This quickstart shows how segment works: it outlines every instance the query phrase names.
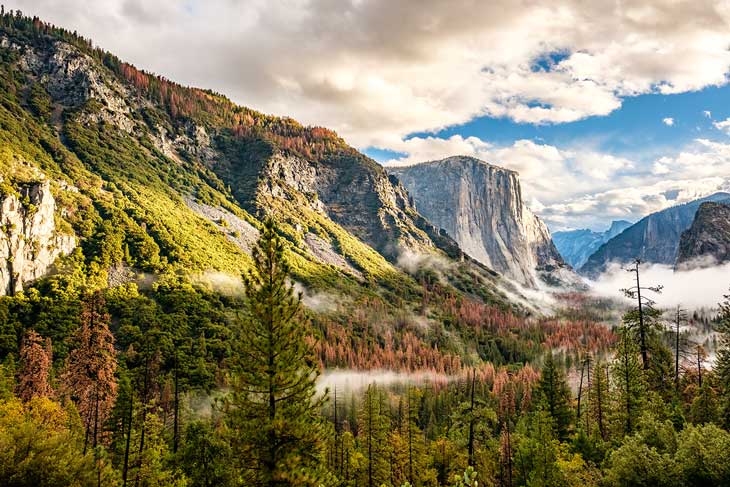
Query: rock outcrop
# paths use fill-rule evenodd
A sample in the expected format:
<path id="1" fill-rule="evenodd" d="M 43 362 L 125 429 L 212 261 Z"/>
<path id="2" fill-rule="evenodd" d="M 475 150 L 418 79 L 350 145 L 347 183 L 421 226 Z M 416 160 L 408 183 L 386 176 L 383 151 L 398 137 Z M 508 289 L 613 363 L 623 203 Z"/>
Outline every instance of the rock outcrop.
<path id="1" fill-rule="evenodd" d="M 457 156 L 407 167 L 389 168 L 390 172 L 397 176 L 412 196 L 417 210 L 435 225 L 444 229 L 460 246 L 467 254 L 500 273 L 525 285 L 535 286 L 539 276 L 552 284 L 556 284 L 572 274 L 555 247 L 546 226 L 523 202 L 519 178 L 516 172 L 501 168 L 470 157 Z"/>
<path id="2" fill-rule="evenodd" d="M 685 269 L 721 264 L 730 261 L 730 205 L 716 202 L 703 202 L 697 211 L 693 222 L 689 229 L 682 233 L 680 240 L 676 268 Z"/>
<path id="3" fill-rule="evenodd" d="M 632 225 L 632 223 L 624 220 L 613 221 L 608 230 L 601 232 L 596 232 L 589 229 L 579 229 L 567 231 L 559 231 L 552 234 L 553 241 L 564 260 L 570 264 L 574 269 L 579 269 L 587 260 L 600 246 Z"/>
<path id="4" fill-rule="evenodd" d="M 610 263 L 614 262 L 624 264 L 639 258 L 642 262 L 674 265 L 677 258 L 680 238 L 683 232 L 689 228 L 700 205 L 707 201 L 721 201 L 730 199 L 730 194 L 721 192 L 691 202 L 669 208 L 649 215 L 625 230 L 621 233 L 604 244 L 592 255 L 580 269 L 581 273 L 591 277 L 596 277 L 606 269 Z"/>
<path id="5" fill-rule="evenodd" d="M 0 201 L 0 227 L 3 231 L 0 235 L 0 295 L 7 295 L 22 291 L 24 284 L 39 278 L 47 273 L 58 256 L 69 254 L 76 246 L 75 236 L 59 234 L 56 229 L 55 214 L 56 204 L 50 190 L 50 185 L 48 181 L 21 185 L 17 194 L 4 195 Z"/>

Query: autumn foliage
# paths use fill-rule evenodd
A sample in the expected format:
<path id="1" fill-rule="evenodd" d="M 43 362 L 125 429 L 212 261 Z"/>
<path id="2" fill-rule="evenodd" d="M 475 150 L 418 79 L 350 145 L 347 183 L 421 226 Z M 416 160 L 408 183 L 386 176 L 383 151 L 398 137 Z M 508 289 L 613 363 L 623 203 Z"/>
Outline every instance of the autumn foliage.
<path id="1" fill-rule="evenodd" d="M 45 340 L 33 330 L 29 330 L 25 333 L 20 350 L 20 368 L 16 390 L 16 395 L 25 402 L 37 397 L 51 397 L 53 393 L 49 380 L 52 363 L 52 350 L 50 338 Z"/>
<path id="2" fill-rule="evenodd" d="M 62 376 L 63 390 L 76 404 L 85 428 L 86 443 L 90 438 L 96 446 L 99 434 L 114 405 L 117 393 L 116 366 L 116 353 L 114 349 L 114 338 L 109 328 L 110 315 L 105 311 L 105 302 L 101 293 L 97 292 L 90 295 L 85 301 L 81 315 L 81 325 L 74 337 L 77 346 L 69 355 L 65 371 Z"/>

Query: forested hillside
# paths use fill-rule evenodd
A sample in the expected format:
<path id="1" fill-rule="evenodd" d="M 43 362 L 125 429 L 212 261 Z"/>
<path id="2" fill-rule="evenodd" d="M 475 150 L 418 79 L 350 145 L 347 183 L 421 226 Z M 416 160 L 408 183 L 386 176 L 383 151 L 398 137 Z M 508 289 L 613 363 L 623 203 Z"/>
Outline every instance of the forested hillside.
<path id="1" fill-rule="evenodd" d="M 137 486 L 330 485 L 335 486 L 726 485 L 730 480 L 728 417 L 730 356 L 723 337 L 714 371 L 709 370 L 701 344 L 691 344 L 685 334 L 665 331 L 657 314 L 629 312 L 619 322 L 610 303 L 578 294 L 552 296 L 554 313 L 548 316 L 501 276 L 465 255 L 455 242 L 420 216 L 400 182 L 329 130 L 237 106 L 219 94 L 183 86 L 139 70 L 71 32 L 4 9 L 0 18 L 0 218 L 3 232 L 0 309 L 0 484 L 10 486 L 111 485 Z M 360 373 L 400 372 L 431 379 L 365 386 L 338 384 L 327 392 L 317 387 L 319 375 L 335 369 Z M 715 322 L 700 325 L 729 331 L 729 304 Z"/>

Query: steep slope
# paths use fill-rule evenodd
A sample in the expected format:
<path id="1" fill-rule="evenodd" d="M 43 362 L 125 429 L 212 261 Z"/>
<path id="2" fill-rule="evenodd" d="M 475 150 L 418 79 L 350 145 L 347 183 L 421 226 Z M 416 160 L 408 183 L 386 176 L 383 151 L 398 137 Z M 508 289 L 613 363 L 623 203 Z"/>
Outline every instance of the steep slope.
<path id="1" fill-rule="evenodd" d="M 227 323 L 235 319 L 237 302 L 224 287 L 240 283 L 239 275 L 250 268 L 250 252 L 264 216 L 274 216 L 282 232 L 293 277 L 305 292 L 305 302 L 311 304 L 311 327 L 324 367 L 351 364 L 354 351 L 366 350 L 374 367 L 387 353 L 404 359 L 393 367 L 415 368 L 419 362 L 405 350 L 421 350 L 430 367 L 460 367 L 459 357 L 467 356 L 468 328 L 452 314 L 455 305 L 463 300 L 524 312 L 505 296 L 516 294 L 494 271 L 464 255 L 456 242 L 428 222 L 415 209 L 403 185 L 328 129 L 302 126 L 291 119 L 265 115 L 234 104 L 213 92 L 184 87 L 136 69 L 74 34 L 16 14 L 0 15 L 0 173 L 5 204 L 16 208 L 22 221 L 33 222 L 33 215 L 43 214 L 43 237 L 35 239 L 50 253 L 38 255 L 35 243 L 0 254 L 5 296 L 0 297 L 0 323 L 0 353 L 15 353 L 24 329 L 31 327 L 59 344 L 58 357 L 63 360 L 64 344 L 79 320 L 75 312 L 84 293 L 102 288 L 108 298 L 120 346 L 140 349 L 139 338 L 154 325 L 187 344 L 212 340 L 195 351 L 214 369 L 226 358 Z M 25 256 L 22 282 L 8 283 Z M 350 352 L 337 356 L 332 349 L 334 336 Z M 40 200 L 23 188 L 44 188 Z M 17 232 L 5 240 L 18 244 L 22 236 Z M 404 256 L 417 265 L 400 267 Z M 147 312 L 134 313 L 142 301 Z M 205 375 L 205 388 L 215 379 Z"/>
<path id="2" fill-rule="evenodd" d="M 575 269 L 580 268 L 587 260 L 601 245 L 620 233 L 633 224 L 624 220 L 612 221 L 610 228 L 603 232 L 597 232 L 587 229 L 579 229 L 567 231 L 559 231 L 552 234 L 553 242 L 563 258 L 567 262 Z"/>
<path id="3" fill-rule="evenodd" d="M 580 269 L 581 273 L 594 277 L 604 271 L 610 262 L 626 263 L 638 258 L 645 262 L 671 265 L 675 263 L 681 235 L 692 224 L 697 210 L 702 203 L 708 201 L 721 201 L 730 199 L 730 193 L 716 193 L 707 197 L 660 211 L 647 216 L 601 246 L 586 262 Z"/>
<path id="4" fill-rule="evenodd" d="M 730 261 L 730 206 L 726 203 L 705 202 L 700 205 L 690 228 L 682 233 L 680 240 L 676 268 L 685 269 L 721 264 Z"/>
<path id="5" fill-rule="evenodd" d="M 538 275 L 552 282 L 564 278 L 561 274 L 570 272 L 553 244 L 547 227 L 523 203 L 518 174 L 470 157 L 456 156 L 441 160 L 423 163 L 412 166 L 390 168 L 391 172 L 399 178 L 413 197 L 419 212 L 454 238 L 465 252 L 486 265 L 522 284 L 534 286 Z"/>
<path id="6" fill-rule="evenodd" d="M 229 271 L 245 267 L 245 257 L 237 264 L 212 263 L 221 255 L 247 249 L 236 237 L 213 243 L 192 236 L 211 232 L 212 220 L 203 207 L 225 208 L 254 229 L 257 218 L 266 213 L 276 213 L 286 228 L 289 237 L 306 260 L 320 261 L 307 243 L 317 237 L 333 249 L 343 263 L 340 269 L 354 269 L 356 274 L 378 277 L 398 272 L 386 260 L 395 263 L 400 252 L 440 252 L 439 248 L 458 258 L 459 248 L 426 222 L 410 204 L 405 189 L 389 177 L 381 166 L 346 145 L 336 134 L 324 128 L 306 128 L 291 119 L 266 116 L 235 105 L 212 93 L 182 87 L 139 71 L 66 32 L 57 30 L 56 37 L 32 34 L 34 26 L 9 25 L 0 39 L 7 68 L 7 94 L 13 94 L 43 122 L 37 130 L 49 139 L 40 141 L 40 152 L 48 152 L 44 146 L 56 145 L 56 161 L 38 166 L 56 180 L 74 184 L 67 176 L 99 178 L 83 195 L 94 199 L 106 194 L 104 184 L 110 184 L 124 204 L 139 208 L 134 218 L 156 242 L 168 262 L 183 259 L 191 268 L 211 268 Z M 188 228 L 184 235 L 176 235 L 173 221 L 187 221 L 208 230 Z M 52 140 L 58 131 L 61 143 Z M 182 253 L 178 246 L 194 251 Z"/>

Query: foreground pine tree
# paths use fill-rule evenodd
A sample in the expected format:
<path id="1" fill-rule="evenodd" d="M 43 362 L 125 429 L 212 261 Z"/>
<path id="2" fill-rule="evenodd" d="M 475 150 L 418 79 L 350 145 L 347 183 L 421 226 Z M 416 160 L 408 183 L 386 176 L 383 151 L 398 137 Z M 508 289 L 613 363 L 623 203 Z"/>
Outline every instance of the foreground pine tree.
<path id="1" fill-rule="evenodd" d="M 326 397 L 316 398 L 315 382 L 318 374 L 318 369 L 307 345 L 300 300 L 288 279 L 289 267 L 284 257 L 284 245 L 278 236 L 274 222 L 270 218 L 265 225 L 253 254 L 254 269 L 245 279 L 245 293 L 243 315 L 234 353 L 236 361 L 231 393 L 223 403 L 235 458 L 239 459 L 245 485 L 266 486 L 320 485 L 327 484 L 326 473 L 322 471 L 322 449 L 325 443 L 319 411 Z"/>
<path id="2" fill-rule="evenodd" d="M 557 365 L 554 360 L 552 353 L 548 353 L 536 391 L 536 396 L 538 400 L 538 408 L 546 411 L 553 420 L 558 439 L 563 440 L 567 439 L 571 431 L 573 415 L 571 404 L 572 396 L 563 372 Z"/>

